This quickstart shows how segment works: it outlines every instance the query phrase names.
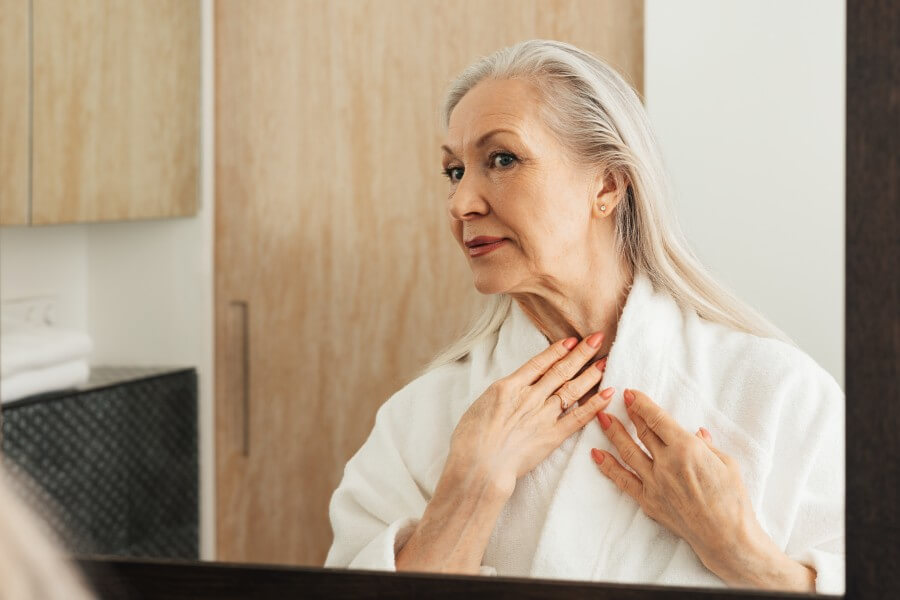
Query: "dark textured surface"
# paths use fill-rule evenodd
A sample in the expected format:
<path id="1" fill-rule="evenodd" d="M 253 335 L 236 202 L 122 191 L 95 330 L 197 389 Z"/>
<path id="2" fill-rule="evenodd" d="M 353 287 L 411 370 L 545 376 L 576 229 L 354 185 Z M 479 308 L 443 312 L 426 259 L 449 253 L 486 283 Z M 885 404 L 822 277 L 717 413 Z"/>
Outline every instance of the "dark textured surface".
<path id="1" fill-rule="evenodd" d="M 32 507 L 43 510 L 48 521 L 72 553 L 148 557 L 198 558 L 197 378 L 194 369 L 150 373 L 145 369 L 98 369 L 106 380 L 102 386 L 70 393 L 47 395 L 3 406 L 2 445 L 6 469 L 20 481 L 20 492 Z"/>
<path id="2" fill-rule="evenodd" d="M 846 280 L 847 514 L 847 589 L 849 598 L 900 599 L 900 396 L 897 373 L 900 368 L 900 271 L 900 72 L 900 3 L 895 0 L 862 0 L 847 3 L 847 37 Z"/>

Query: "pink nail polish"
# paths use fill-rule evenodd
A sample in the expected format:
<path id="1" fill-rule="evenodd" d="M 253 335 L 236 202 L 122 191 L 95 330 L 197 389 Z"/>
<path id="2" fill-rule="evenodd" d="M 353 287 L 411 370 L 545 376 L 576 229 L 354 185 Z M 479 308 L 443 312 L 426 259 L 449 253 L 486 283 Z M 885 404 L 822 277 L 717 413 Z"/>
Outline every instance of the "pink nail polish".
<path id="1" fill-rule="evenodd" d="M 600 396 L 604 398 L 604 399 L 608 399 L 615 393 L 615 389 L 614 387 L 610 387 L 600 392 Z"/>
<path id="2" fill-rule="evenodd" d="M 634 393 L 629 390 L 625 390 L 624 394 L 625 404 L 630 407 L 633 402 L 634 402 L 635 398 Z"/>
<path id="3" fill-rule="evenodd" d="M 602 339 L 605 335 L 601 332 L 597 332 L 588 337 L 586 340 L 589 346 L 593 348 L 598 348 Z"/>
<path id="4" fill-rule="evenodd" d="M 604 459 L 604 454 L 597 449 L 595 448 L 590 451 L 592 452 L 591 453 L 593 458 L 597 464 L 602 464 L 602 463 Z"/>
<path id="5" fill-rule="evenodd" d="M 604 430 L 608 429 L 611 424 L 611 421 L 608 415 L 601 411 L 598 415 L 598 419 L 600 422 L 602 429 Z"/>
<path id="6" fill-rule="evenodd" d="M 566 339 L 563 343 L 564 347 L 569 350 L 572 350 L 577 344 L 577 339 L 573 337 L 571 337 Z"/>

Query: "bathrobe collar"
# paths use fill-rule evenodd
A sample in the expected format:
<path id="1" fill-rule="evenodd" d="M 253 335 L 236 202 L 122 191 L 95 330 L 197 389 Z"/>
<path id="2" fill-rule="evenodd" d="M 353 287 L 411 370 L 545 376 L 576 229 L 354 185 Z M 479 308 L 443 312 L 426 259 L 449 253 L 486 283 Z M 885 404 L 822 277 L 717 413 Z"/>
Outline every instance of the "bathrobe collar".
<path id="1" fill-rule="evenodd" d="M 573 435 L 574 445 L 566 444 L 555 452 L 570 452 L 560 481 L 554 493 L 539 539 L 531 570 L 532 577 L 569 578 L 570 573 L 594 573 L 606 554 L 618 550 L 606 548 L 597 556 L 598 536 L 602 537 L 610 525 L 605 517 L 623 503 L 630 503 L 640 510 L 636 502 L 622 492 L 600 472 L 590 455 L 590 449 L 595 447 L 618 454 L 595 419 Z M 637 270 L 628 294 L 600 387 L 615 386 L 616 391 L 606 411 L 624 423 L 638 443 L 634 428 L 624 409 L 623 392 L 626 387 L 640 389 L 655 400 L 667 383 L 666 355 L 684 350 L 671 345 L 679 339 L 673 335 L 682 324 L 681 309 L 668 293 L 654 290 L 648 275 Z M 501 327 L 492 358 L 503 375 L 511 373 L 532 357 L 548 347 L 550 343 L 514 300 L 511 311 Z M 665 408 L 665 398 L 660 398 L 659 404 Z"/>
<path id="2" fill-rule="evenodd" d="M 659 374 L 664 360 L 664 354 L 661 350 L 665 348 L 681 319 L 680 309 L 671 297 L 666 293 L 655 291 L 649 278 L 643 271 L 637 271 L 627 297 L 618 325 L 615 339 L 609 353 L 604 379 L 605 383 L 615 372 L 625 377 L 635 370 Z M 493 351 L 492 360 L 506 374 L 513 372 L 535 355 L 546 349 L 551 344 L 514 299 L 507 318 L 501 326 L 497 344 Z M 623 355 L 640 356 L 644 362 L 640 365 L 626 365 L 618 358 Z M 617 389 L 617 396 L 621 396 L 622 389 Z"/>

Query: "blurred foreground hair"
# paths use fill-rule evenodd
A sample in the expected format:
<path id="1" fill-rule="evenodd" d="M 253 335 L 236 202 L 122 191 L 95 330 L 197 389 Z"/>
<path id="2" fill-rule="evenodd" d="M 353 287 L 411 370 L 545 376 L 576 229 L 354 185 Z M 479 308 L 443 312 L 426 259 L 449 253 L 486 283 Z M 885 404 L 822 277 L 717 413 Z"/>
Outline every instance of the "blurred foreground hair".
<path id="1" fill-rule="evenodd" d="M 13 482 L 4 470 L 0 467 L 0 600 L 90 600 L 94 598 L 75 569 L 64 555 L 58 542 L 50 530 L 14 492 L 12 488 Z"/>

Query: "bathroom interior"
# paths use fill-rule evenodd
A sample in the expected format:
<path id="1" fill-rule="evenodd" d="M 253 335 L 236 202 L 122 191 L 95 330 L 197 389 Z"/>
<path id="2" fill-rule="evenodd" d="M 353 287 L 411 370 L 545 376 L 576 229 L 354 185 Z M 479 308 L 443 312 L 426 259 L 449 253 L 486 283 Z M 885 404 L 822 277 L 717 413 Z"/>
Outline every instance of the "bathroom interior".
<path id="1" fill-rule="evenodd" d="M 367 437 L 379 406 L 461 330 L 483 302 L 445 226 L 439 109 L 448 81 L 474 58 L 525 38 L 566 40 L 604 57 L 630 80 L 646 105 L 677 192 L 678 218 L 699 257 L 725 282 L 792 337 L 844 386 L 844 165 L 845 5 L 840 0 L 732 2 L 689 0 L 440 2 L 395 0 L 336 1 L 136 0 L 0 0 L 0 386 L 4 464 L 22 497 L 44 517 L 71 555 L 321 567 L 331 542 L 328 502 L 346 463 Z"/>

